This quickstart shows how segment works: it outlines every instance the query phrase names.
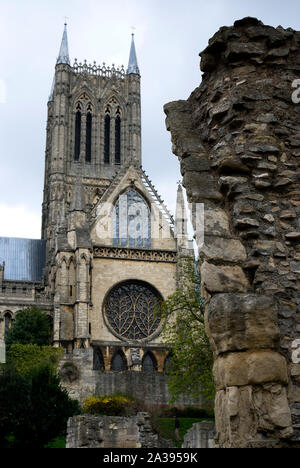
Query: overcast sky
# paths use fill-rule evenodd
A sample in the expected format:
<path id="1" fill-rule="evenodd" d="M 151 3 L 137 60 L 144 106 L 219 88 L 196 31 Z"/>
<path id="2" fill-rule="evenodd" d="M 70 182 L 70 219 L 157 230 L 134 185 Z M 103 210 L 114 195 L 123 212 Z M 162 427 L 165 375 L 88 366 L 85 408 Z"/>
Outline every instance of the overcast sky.
<path id="1" fill-rule="evenodd" d="M 0 236 L 40 238 L 40 232 L 44 166 L 47 103 L 63 30 L 64 16 L 68 17 L 68 36 L 71 62 L 76 59 L 127 66 L 129 56 L 131 27 L 135 26 L 135 39 L 138 61 L 142 79 L 142 130 L 143 166 L 173 213 L 177 186 L 176 182 L 181 178 L 177 159 L 171 152 L 170 134 L 165 130 L 164 104 L 173 100 L 186 99 L 201 82 L 198 53 L 205 48 L 210 37 L 222 26 L 230 26 L 237 19 L 247 16 L 256 16 L 266 24 L 300 29 L 300 0 L 289 0 L 285 2 L 275 0 L 115 0 L 0 0 L 0 221 Z"/>

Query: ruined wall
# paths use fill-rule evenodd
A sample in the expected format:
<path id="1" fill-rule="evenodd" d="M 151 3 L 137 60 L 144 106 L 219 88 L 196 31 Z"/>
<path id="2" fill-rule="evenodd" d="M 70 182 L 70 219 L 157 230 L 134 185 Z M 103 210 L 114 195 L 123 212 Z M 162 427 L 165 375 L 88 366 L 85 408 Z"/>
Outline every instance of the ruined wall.
<path id="1" fill-rule="evenodd" d="M 208 421 L 201 421 L 203 422 L 194 423 L 191 429 L 186 433 L 184 437 L 184 441 L 181 448 L 214 448 L 215 426 L 214 422 Z"/>
<path id="2" fill-rule="evenodd" d="M 214 374 L 217 391 L 215 403 L 216 423 L 216 445 L 223 447 L 263 447 L 300 446 L 300 293 L 300 227 L 299 223 L 300 205 L 299 167 L 300 163 L 300 107 L 297 103 L 296 79 L 300 76 L 300 32 L 270 27 L 253 18 L 246 18 L 229 27 L 221 28 L 209 42 L 208 46 L 201 54 L 202 83 L 186 101 L 171 102 L 165 106 L 167 128 L 171 131 L 174 153 L 179 157 L 184 185 L 193 208 L 193 223 L 198 243 L 203 294 L 206 300 L 206 325 L 215 357 Z M 196 217 L 196 203 L 205 203 L 204 242 L 201 246 L 202 221 Z"/>
<path id="3" fill-rule="evenodd" d="M 157 434 L 154 433 L 150 421 L 150 415 L 147 413 L 138 413 L 137 416 L 127 417 L 81 415 L 68 419 L 66 448 L 157 448 L 172 447 L 172 442 L 159 439 Z"/>

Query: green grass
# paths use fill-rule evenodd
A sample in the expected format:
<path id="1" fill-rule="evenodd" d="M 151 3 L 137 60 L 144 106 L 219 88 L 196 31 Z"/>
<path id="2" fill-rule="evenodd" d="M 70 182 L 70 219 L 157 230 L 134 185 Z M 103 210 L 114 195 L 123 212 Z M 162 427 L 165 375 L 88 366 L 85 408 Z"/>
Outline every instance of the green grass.
<path id="1" fill-rule="evenodd" d="M 54 439 L 45 446 L 45 448 L 66 448 L 66 437 L 62 436 L 58 436 L 58 437 Z"/>
<path id="2" fill-rule="evenodd" d="M 175 438 L 174 418 L 160 418 L 157 420 L 159 428 L 161 437 L 165 439 L 172 440 L 177 448 L 182 446 L 184 436 L 189 430 L 193 424 L 198 422 L 212 420 L 208 418 L 178 418 L 180 423 L 179 431 L 180 439 L 178 442 Z"/>

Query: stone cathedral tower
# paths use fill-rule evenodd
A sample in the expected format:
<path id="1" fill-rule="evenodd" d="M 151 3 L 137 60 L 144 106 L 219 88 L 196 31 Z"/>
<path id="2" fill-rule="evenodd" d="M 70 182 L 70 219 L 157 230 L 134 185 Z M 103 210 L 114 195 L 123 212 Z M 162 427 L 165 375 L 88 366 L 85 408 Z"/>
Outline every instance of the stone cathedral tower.
<path id="1" fill-rule="evenodd" d="M 177 255 L 192 255 L 192 245 L 188 240 L 185 221 L 186 217 L 181 187 L 178 192 L 178 203 L 175 222 L 142 167 L 141 140 L 140 72 L 138 67 L 133 34 L 131 45 L 128 68 L 82 63 L 75 60 L 71 66 L 68 47 L 67 30 L 65 26 L 48 105 L 44 190 L 42 221 L 42 242 L 45 247 L 45 265 L 40 285 L 44 307 L 52 315 L 54 345 L 64 348 L 66 352 L 62 369 L 66 386 L 78 397 L 94 392 L 96 388 L 103 393 L 119 390 L 129 391 L 128 386 L 134 386 L 144 397 L 147 379 L 143 381 L 143 371 L 152 371 L 160 381 L 152 385 L 160 389 L 160 395 L 153 394 L 153 386 L 147 384 L 150 400 L 166 404 L 164 372 L 169 353 L 160 338 L 161 320 L 153 313 L 157 302 L 166 298 L 177 288 Z"/>

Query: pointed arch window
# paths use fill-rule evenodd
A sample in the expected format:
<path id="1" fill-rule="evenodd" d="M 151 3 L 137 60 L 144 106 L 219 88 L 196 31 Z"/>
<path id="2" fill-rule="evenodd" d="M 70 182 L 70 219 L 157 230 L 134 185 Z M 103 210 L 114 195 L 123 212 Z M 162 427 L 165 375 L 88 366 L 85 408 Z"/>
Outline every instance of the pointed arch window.
<path id="1" fill-rule="evenodd" d="M 110 162 L 110 122 L 111 124 L 110 112 L 109 108 L 107 108 L 104 123 L 104 163 L 109 164 Z"/>
<path id="2" fill-rule="evenodd" d="M 151 247 L 151 221 L 150 210 L 145 200 L 138 192 L 133 189 L 131 189 L 121 195 L 114 206 L 113 223 L 113 244 L 129 247 Z"/>
<path id="3" fill-rule="evenodd" d="M 117 372 L 121 372 L 126 370 L 127 368 L 126 358 L 125 357 L 123 352 L 122 351 L 118 351 L 114 356 L 111 362 L 111 370 Z"/>
<path id="4" fill-rule="evenodd" d="M 79 161 L 81 142 L 81 123 L 82 119 L 81 108 L 80 104 L 78 104 L 76 113 L 75 118 L 75 144 L 74 159 L 75 161 Z"/>
<path id="5" fill-rule="evenodd" d="M 102 349 L 96 348 L 94 349 L 93 358 L 93 370 L 97 370 L 104 371 L 105 369 L 105 367 L 103 357 L 101 350 Z"/>
<path id="6" fill-rule="evenodd" d="M 121 125 L 120 108 L 118 107 L 116 112 L 115 125 L 115 164 L 118 165 L 121 163 Z"/>
<path id="7" fill-rule="evenodd" d="M 12 318 L 12 316 L 10 312 L 6 312 L 4 316 L 5 332 L 4 330 L 5 336 L 7 335 L 9 330 L 11 326 Z"/>
<path id="8" fill-rule="evenodd" d="M 91 162 L 91 158 L 92 142 L 92 113 L 89 111 L 88 111 L 86 119 L 86 156 L 85 158 L 86 162 Z"/>
<path id="9" fill-rule="evenodd" d="M 155 357 L 152 352 L 147 352 L 144 357 L 142 363 L 142 371 L 145 372 L 155 372 L 157 369 L 157 362 Z"/>

